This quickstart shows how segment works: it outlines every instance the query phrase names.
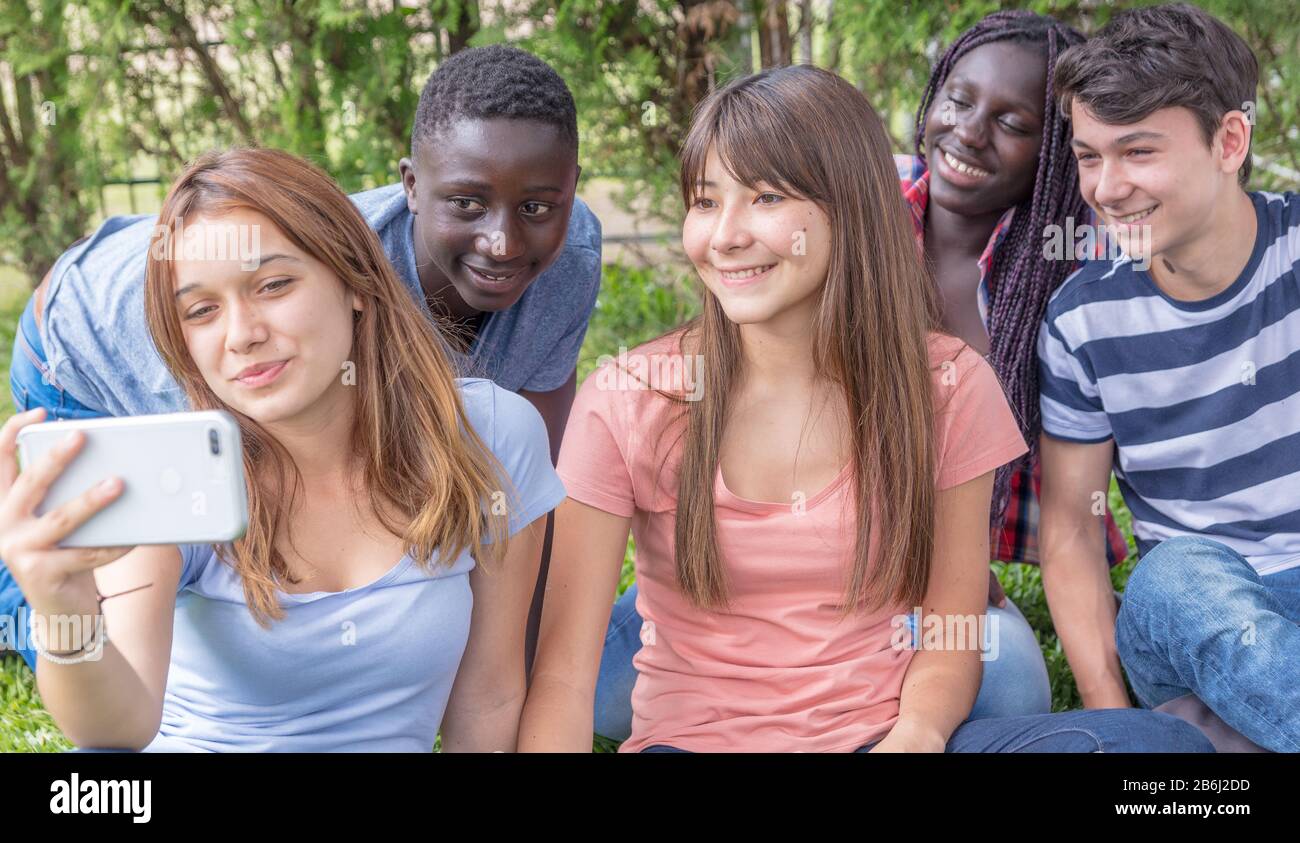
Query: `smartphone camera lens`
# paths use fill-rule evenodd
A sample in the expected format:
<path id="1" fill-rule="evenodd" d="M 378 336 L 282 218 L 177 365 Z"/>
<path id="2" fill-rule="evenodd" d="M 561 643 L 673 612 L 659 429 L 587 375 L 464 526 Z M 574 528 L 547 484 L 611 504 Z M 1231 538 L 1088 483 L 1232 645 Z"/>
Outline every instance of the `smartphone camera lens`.
<path id="1" fill-rule="evenodd" d="M 218 432 L 214 429 L 210 429 L 208 438 L 209 442 L 210 452 L 214 455 L 220 455 L 220 442 Z"/>

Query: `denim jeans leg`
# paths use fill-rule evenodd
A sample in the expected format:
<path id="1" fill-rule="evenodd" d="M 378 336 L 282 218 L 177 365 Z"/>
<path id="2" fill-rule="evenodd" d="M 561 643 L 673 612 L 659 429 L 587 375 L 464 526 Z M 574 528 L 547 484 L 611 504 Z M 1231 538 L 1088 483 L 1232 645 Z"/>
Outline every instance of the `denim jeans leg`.
<path id="1" fill-rule="evenodd" d="M 1103 709 L 1014 717 L 968 720 L 956 729 L 948 742 L 946 751 L 952 753 L 1031 753 L 1046 752 L 1093 753 L 1214 752 L 1213 746 L 1197 727 L 1170 715 L 1138 709 Z"/>
<path id="2" fill-rule="evenodd" d="M 0 629 L 7 630 L 6 634 L 0 637 L 5 649 L 12 649 L 21 654 L 28 666 L 35 672 L 36 653 L 30 646 L 19 647 L 20 643 L 28 642 L 26 628 L 20 629 L 20 624 L 25 627 L 30 609 L 21 590 L 2 560 L 0 560 Z M 4 641 L 10 635 L 14 636 L 12 640 Z"/>
<path id="3" fill-rule="evenodd" d="M 1128 582 L 1116 626 L 1117 649 L 1130 681 L 1143 704 L 1152 707 L 1192 692 L 1231 727 L 1267 750 L 1300 752 L 1300 626 L 1289 615 L 1296 597 L 1279 598 L 1285 592 L 1270 588 L 1241 555 L 1221 543 L 1203 537 L 1183 536 L 1163 541 L 1142 558 Z"/>
<path id="4" fill-rule="evenodd" d="M 1214 747 L 1198 728 L 1173 716 L 1139 709 L 1109 709 L 969 720 L 955 730 L 946 747 L 946 753 L 1214 753 Z M 641 752 L 685 752 L 669 745 L 652 745 Z M 858 753 L 868 753 L 879 740 L 854 750 Z"/>
<path id="5" fill-rule="evenodd" d="M 968 719 L 1017 716 L 1051 713 L 1051 695 L 1050 682 L 1042 652 L 1034 633 L 1018 607 L 1008 598 L 1005 608 L 989 606 L 986 613 L 987 635 L 984 649 L 986 657 L 982 663 L 983 675 L 977 698 Z"/>
<path id="6" fill-rule="evenodd" d="M 1267 587 L 1280 606 L 1282 614 L 1294 623 L 1300 624 L 1300 565 L 1278 573 L 1262 575 L 1260 579 L 1262 584 Z"/>
<path id="7" fill-rule="evenodd" d="M 612 610 L 601 658 L 595 697 L 594 716 L 594 732 L 611 740 L 624 741 L 631 735 L 632 716 L 631 695 L 638 674 L 632 660 L 642 645 L 640 638 L 643 621 L 636 609 L 637 586 L 634 582 L 616 602 Z"/>
<path id="8" fill-rule="evenodd" d="M 55 380 L 42 345 L 34 311 L 34 300 L 29 300 L 21 316 L 15 335 L 11 358 L 10 379 L 16 410 L 23 411 L 43 407 L 47 410 L 47 420 L 84 419 L 102 417 L 105 413 L 85 405 L 71 395 Z"/>

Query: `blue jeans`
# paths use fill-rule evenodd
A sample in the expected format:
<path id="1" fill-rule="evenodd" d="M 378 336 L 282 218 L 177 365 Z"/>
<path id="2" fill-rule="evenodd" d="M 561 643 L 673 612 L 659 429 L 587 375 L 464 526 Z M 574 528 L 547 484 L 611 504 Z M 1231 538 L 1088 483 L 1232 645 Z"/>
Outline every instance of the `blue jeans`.
<path id="1" fill-rule="evenodd" d="M 1034 632 L 1013 602 L 1008 599 L 1006 608 L 988 607 L 988 618 L 997 618 L 997 625 L 988 627 L 997 632 L 997 656 L 983 662 L 983 680 L 969 719 L 1045 714 L 1051 711 L 1051 692 L 1046 666 Z M 643 622 L 635 607 L 637 588 L 635 582 L 614 604 L 603 650 L 595 697 L 594 732 L 614 740 L 626 740 L 630 735 L 632 718 L 631 693 L 638 674 L 631 660 L 641 646 L 640 633 Z"/>
<path id="2" fill-rule="evenodd" d="M 47 420 L 79 419 L 101 417 L 103 413 L 84 406 L 66 392 L 52 377 L 41 343 L 35 318 L 34 298 L 29 300 L 20 319 L 15 336 L 10 372 L 11 390 L 16 411 L 21 412 L 41 406 L 47 409 Z M 1 559 L 0 561 L 0 615 L 13 618 L 10 628 L 16 631 L 20 616 L 19 609 L 27 606 L 27 602 Z M 18 650 L 34 671 L 36 654 L 29 648 Z M 22 612 L 20 617 L 25 618 L 28 612 Z"/>
<path id="3" fill-rule="evenodd" d="M 1128 582 L 1115 628 L 1118 653 L 1135 692 L 1144 706 L 1153 707 L 1189 693 L 1197 695 L 1223 721 L 1261 747 L 1275 751 L 1300 752 L 1300 567 L 1260 577 L 1242 556 L 1225 545 L 1203 537 L 1181 536 L 1160 543 L 1140 560 Z"/>
<path id="4" fill-rule="evenodd" d="M 995 717 L 966 721 L 954 731 L 946 746 L 948 753 L 1029 753 L 1050 752 L 1085 753 L 1214 752 L 1213 745 L 1196 727 L 1170 715 L 1137 709 L 1103 709 L 1010 717 Z M 665 744 L 646 747 L 642 752 L 685 752 Z M 875 742 L 859 748 L 856 752 L 867 752 L 874 746 Z"/>

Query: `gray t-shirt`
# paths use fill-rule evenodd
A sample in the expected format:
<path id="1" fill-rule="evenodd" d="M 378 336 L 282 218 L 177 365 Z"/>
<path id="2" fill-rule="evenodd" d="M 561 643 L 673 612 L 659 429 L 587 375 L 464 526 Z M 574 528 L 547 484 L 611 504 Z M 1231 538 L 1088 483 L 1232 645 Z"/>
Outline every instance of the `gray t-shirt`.
<path id="1" fill-rule="evenodd" d="M 187 408 L 183 393 L 164 365 L 148 331 L 144 309 L 144 281 L 147 253 L 157 217 L 153 215 L 109 217 L 90 238 L 64 253 L 55 263 L 45 301 L 40 338 L 55 381 L 84 406 L 115 416 L 170 412 Z M 490 378 L 507 390 L 550 391 L 561 387 L 573 372 L 599 287 L 601 267 L 601 230 L 599 220 L 581 200 L 575 199 L 564 249 L 555 262 L 540 275 L 510 309 L 488 314 L 466 359 L 456 357 L 460 374 Z M 416 269 L 410 213 L 400 183 L 352 195 L 352 200 L 378 235 L 392 264 L 421 307 L 424 301 Z"/>

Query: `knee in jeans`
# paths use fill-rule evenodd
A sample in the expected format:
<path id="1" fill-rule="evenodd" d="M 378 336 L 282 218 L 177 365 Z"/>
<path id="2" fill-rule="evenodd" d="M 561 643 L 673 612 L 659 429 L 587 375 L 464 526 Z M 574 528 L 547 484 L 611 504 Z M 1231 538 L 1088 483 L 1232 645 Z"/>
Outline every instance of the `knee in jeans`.
<path id="1" fill-rule="evenodd" d="M 1042 653 L 1032 629 L 1016 610 L 990 607 L 987 612 L 988 631 L 980 690 L 970 719 L 993 717 L 1045 714 L 1051 711 L 1050 683 Z"/>
<path id="2" fill-rule="evenodd" d="M 1124 593 L 1124 604 L 1134 601 L 1154 606 L 1169 601 L 1179 602 L 1183 595 L 1204 595 L 1208 580 L 1251 573 L 1249 563 L 1235 551 L 1221 543 L 1201 536 L 1177 536 L 1161 542 L 1139 561 L 1128 581 Z"/>
<path id="3" fill-rule="evenodd" d="M 1141 558 L 1130 576 L 1124 591 L 1124 603 L 1128 603 L 1131 598 L 1145 599 L 1149 596 L 1156 596 L 1166 593 L 1171 586 L 1184 578 L 1182 574 L 1189 560 L 1194 554 L 1201 540 L 1197 537 L 1180 536 L 1164 540 Z"/>

